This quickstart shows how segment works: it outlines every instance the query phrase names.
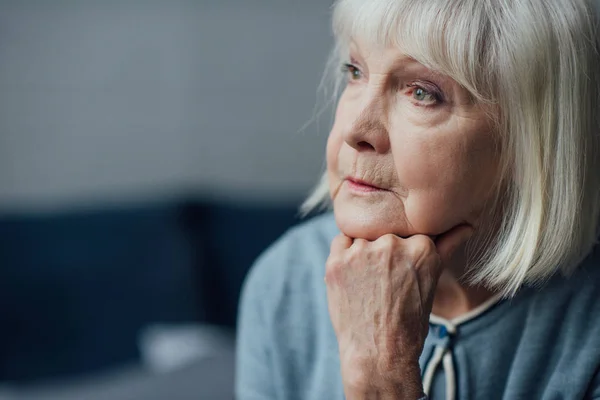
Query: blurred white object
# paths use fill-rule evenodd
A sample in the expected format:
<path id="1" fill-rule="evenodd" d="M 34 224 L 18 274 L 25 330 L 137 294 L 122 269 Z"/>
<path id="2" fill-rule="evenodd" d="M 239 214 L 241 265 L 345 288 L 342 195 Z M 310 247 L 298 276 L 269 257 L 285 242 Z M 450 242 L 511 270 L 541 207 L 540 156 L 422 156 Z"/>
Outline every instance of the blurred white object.
<path id="1" fill-rule="evenodd" d="M 218 356 L 225 351 L 231 351 L 234 346 L 234 334 L 226 329 L 205 325 L 152 325 L 142 331 L 139 340 L 139 345 L 142 361 L 145 367 L 156 373 L 166 373 L 189 365 L 199 360 Z"/>

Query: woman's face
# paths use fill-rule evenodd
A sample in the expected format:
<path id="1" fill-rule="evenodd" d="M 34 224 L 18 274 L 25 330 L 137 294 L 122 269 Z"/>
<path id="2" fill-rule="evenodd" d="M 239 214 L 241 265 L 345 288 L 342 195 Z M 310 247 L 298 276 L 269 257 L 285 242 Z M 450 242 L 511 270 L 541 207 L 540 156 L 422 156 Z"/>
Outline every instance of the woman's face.
<path id="1" fill-rule="evenodd" d="M 346 68 L 348 83 L 338 104 L 335 121 L 327 143 L 328 176 L 336 220 L 340 229 L 348 236 L 374 240 L 385 234 L 391 233 L 404 237 L 416 234 L 439 235 L 464 222 L 477 227 L 480 217 L 496 183 L 499 157 L 497 145 L 486 110 L 469 96 L 468 92 L 450 78 L 439 75 L 394 49 L 371 49 L 354 42 Z"/>

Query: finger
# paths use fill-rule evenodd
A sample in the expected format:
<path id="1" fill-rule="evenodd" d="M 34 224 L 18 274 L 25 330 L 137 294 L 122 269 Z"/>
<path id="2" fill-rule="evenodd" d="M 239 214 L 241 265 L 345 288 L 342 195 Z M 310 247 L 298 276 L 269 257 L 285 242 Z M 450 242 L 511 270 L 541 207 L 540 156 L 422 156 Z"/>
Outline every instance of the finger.
<path id="1" fill-rule="evenodd" d="M 331 243 L 330 252 L 330 254 L 338 254 L 345 250 L 349 249 L 352 246 L 353 240 L 349 237 L 343 234 L 342 234 L 335 236 Z"/>
<path id="2" fill-rule="evenodd" d="M 455 251 L 468 241 L 472 235 L 474 229 L 469 225 L 463 224 L 455 227 L 440 236 L 438 236 L 435 242 L 438 253 L 443 265 L 449 261 L 450 261 Z"/>
<path id="3" fill-rule="evenodd" d="M 330 248 L 330 253 L 326 265 L 326 273 L 324 279 L 326 285 L 330 281 L 335 281 L 338 279 L 339 271 L 339 261 L 343 258 L 342 255 L 344 251 L 348 249 L 352 246 L 353 240 L 349 237 L 343 234 L 341 234 L 333 238 Z"/>

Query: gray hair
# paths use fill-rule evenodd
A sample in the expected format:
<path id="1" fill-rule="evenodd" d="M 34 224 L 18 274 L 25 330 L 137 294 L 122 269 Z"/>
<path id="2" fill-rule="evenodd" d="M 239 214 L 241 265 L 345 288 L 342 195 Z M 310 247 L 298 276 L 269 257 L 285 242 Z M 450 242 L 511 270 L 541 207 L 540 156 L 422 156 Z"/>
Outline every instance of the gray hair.
<path id="1" fill-rule="evenodd" d="M 500 138 L 502 175 L 508 191 L 499 231 L 472 267 L 471 281 L 499 290 L 511 296 L 523 285 L 543 282 L 556 272 L 571 273 L 595 245 L 598 235 L 600 207 L 600 66 L 597 13 L 589 0 L 338 0 L 334 6 L 333 25 L 336 43 L 324 81 L 333 83 L 333 102 L 339 96 L 342 80 L 339 68 L 353 37 L 377 46 L 396 46 L 409 56 L 431 69 L 449 76 L 469 91 L 476 100 L 494 105 L 501 113 L 495 121 Z M 325 174 L 301 208 L 305 212 L 330 205 L 327 178 Z"/>

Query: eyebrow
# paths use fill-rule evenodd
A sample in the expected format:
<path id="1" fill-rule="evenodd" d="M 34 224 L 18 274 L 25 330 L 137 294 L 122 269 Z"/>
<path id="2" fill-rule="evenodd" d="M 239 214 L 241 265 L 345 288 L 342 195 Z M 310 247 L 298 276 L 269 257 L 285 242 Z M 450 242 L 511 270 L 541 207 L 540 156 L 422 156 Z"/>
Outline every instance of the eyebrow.
<path id="1" fill-rule="evenodd" d="M 427 67 L 413 58 L 408 56 L 403 56 L 394 61 L 389 68 L 389 72 L 391 75 L 404 73 L 413 74 L 417 74 L 441 80 L 446 80 L 450 79 L 444 74 L 438 72 Z M 357 50 L 350 49 L 349 59 L 350 63 L 363 65 L 363 67 L 367 67 L 366 62 L 361 62 L 357 57 L 351 54 L 359 51 Z"/>
<path id="2" fill-rule="evenodd" d="M 402 64 L 402 67 L 417 65 L 421 67 L 425 70 L 429 72 L 433 75 L 442 75 L 428 68 L 419 62 L 415 59 L 407 55 L 402 54 L 402 56 L 393 63 L 391 67 L 392 70 L 400 69 L 400 64 Z M 360 46 L 353 40 L 351 40 L 348 49 L 350 61 L 360 64 L 362 63 L 351 53 L 354 53 L 360 58 L 364 60 L 360 50 Z"/>
<path id="3" fill-rule="evenodd" d="M 427 67 L 412 57 L 402 54 L 401 57 L 397 58 L 392 64 L 389 69 L 389 75 L 393 76 L 410 75 L 418 75 L 425 79 L 430 79 L 443 87 L 443 90 L 449 93 L 455 91 L 457 83 L 456 81 L 447 75 L 431 69 Z M 366 62 L 360 51 L 360 47 L 353 38 L 349 43 L 348 50 L 350 62 L 363 65 L 363 68 L 367 68 Z M 357 60 L 357 58 L 363 59 L 363 61 Z"/>

